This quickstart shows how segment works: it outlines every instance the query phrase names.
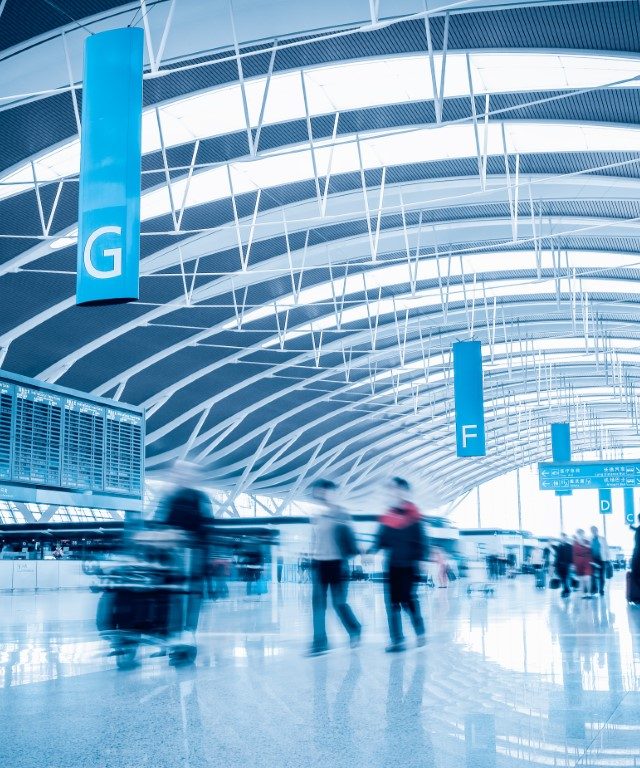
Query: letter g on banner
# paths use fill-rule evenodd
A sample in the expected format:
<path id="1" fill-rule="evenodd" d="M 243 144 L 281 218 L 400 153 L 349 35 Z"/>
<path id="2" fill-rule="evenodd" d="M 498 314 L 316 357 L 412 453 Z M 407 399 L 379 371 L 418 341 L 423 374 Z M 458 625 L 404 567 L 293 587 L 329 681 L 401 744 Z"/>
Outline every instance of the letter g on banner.
<path id="1" fill-rule="evenodd" d="M 103 226 L 91 233 L 85 244 L 83 256 L 85 270 L 87 274 L 96 279 L 107 279 L 117 277 L 122 274 L 122 247 L 107 248 L 102 251 L 102 256 L 112 260 L 112 267 L 106 270 L 95 267 L 92 257 L 92 249 L 95 242 L 104 235 L 114 234 L 121 238 L 122 234 L 122 228 L 118 226 Z"/>
<path id="2" fill-rule="evenodd" d="M 139 297 L 141 152 L 142 90 L 144 33 L 139 27 L 108 30 L 91 35 L 85 41 L 85 56 L 79 189 L 76 303 L 80 305 L 134 301 Z"/>

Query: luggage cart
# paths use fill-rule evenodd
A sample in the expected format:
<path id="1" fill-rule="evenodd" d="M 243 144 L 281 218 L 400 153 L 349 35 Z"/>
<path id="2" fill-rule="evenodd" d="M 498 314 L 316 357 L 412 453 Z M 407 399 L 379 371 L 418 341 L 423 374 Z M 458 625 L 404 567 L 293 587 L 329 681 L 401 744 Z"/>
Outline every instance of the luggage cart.
<path id="1" fill-rule="evenodd" d="M 159 649 L 151 656 L 168 656 L 170 665 L 192 664 L 198 653 L 194 643 L 182 641 L 185 624 L 188 598 L 192 591 L 191 567 L 193 552 L 183 533 L 172 529 L 137 531 L 128 542 L 127 550 L 120 559 L 85 568 L 99 579 L 94 591 L 102 592 L 97 609 L 97 627 L 102 637 L 110 643 L 118 668 L 129 669 L 136 665 L 139 647 L 145 645 L 155 646 Z"/>
<path id="2" fill-rule="evenodd" d="M 493 596 L 495 593 L 495 588 L 492 582 L 474 582 L 467 585 L 466 591 L 468 596 L 472 596 L 474 594 L 482 594 L 485 596 Z"/>

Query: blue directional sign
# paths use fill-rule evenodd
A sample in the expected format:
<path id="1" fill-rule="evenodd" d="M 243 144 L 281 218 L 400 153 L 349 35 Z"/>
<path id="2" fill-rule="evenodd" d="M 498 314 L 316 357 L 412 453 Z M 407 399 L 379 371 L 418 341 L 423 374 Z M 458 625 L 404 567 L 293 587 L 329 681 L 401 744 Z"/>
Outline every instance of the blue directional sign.
<path id="1" fill-rule="evenodd" d="M 635 507 L 633 489 L 631 488 L 626 488 L 623 493 L 624 497 L 624 506 L 625 520 L 628 525 L 633 525 L 635 518 Z"/>
<path id="2" fill-rule="evenodd" d="M 541 490 L 578 490 L 640 487 L 640 461 L 620 461 L 568 462 L 548 462 L 539 464 L 539 486 Z"/>
<path id="3" fill-rule="evenodd" d="M 457 456 L 462 457 L 486 456 L 483 386 L 482 351 L 480 341 L 460 341 L 453 344 L 454 392 L 456 435 Z"/>
<path id="4" fill-rule="evenodd" d="M 567 462 L 571 461 L 571 443 L 570 424 L 567 422 L 560 422 L 550 424 L 551 430 L 552 458 L 552 462 Z M 572 495 L 572 490 L 561 489 L 563 490 L 556 490 L 556 496 Z"/>
<path id="5" fill-rule="evenodd" d="M 612 493 L 611 489 L 599 489 L 599 510 L 600 514 L 612 514 Z"/>
<path id="6" fill-rule="evenodd" d="M 139 28 L 125 28 L 106 31 L 88 36 L 86 43 L 81 145 L 81 162 L 79 192 L 79 229 L 76 304 L 87 304 L 137 300 L 139 293 L 142 86 L 143 76 L 143 31 Z"/>

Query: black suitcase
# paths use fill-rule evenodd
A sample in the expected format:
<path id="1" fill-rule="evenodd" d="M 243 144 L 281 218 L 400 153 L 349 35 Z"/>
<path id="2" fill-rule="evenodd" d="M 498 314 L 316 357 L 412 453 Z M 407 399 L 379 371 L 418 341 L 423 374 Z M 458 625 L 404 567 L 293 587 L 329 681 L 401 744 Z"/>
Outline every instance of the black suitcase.
<path id="1" fill-rule="evenodd" d="M 105 591 L 100 600 L 98 608 L 97 627 L 100 632 L 118 631 L 130 633 L 136 635 L 156 635 L 160 637 L 167 637 L 171 630 L 171 596 L 166 590 L 148 590 L 140 591 L 121 588 Z"/>
<path id="2" fill-rule="evenodd" d="M 626 596 L 627 602 L 635 604 L 640 603 L 640 585 L 633 575 L 631 571 L 626 571 Z"/>

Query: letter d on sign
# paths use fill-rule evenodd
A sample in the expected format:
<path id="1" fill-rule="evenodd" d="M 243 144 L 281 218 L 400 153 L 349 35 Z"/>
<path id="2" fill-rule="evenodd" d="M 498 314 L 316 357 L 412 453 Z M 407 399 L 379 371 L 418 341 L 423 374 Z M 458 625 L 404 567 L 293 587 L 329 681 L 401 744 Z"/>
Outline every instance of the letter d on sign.
<path id="1" fill-rule="evenodd" d="M 599 492 L 599 510 L 600 514 L 612 514 L 612 493 L 611 489 L 600 489 Z"/>
<path id="2" fill-rule="evenodd" d="M 483 456 L 486 454 L 485 439 L 482 358 L 481 342 L 477 341 L 454 342 L 453 349 L 454 389 L 457 455 L 463 457 Z"/>

